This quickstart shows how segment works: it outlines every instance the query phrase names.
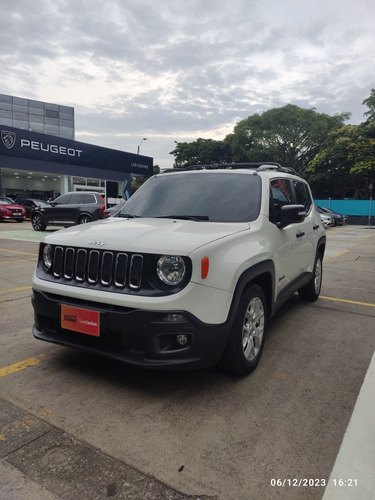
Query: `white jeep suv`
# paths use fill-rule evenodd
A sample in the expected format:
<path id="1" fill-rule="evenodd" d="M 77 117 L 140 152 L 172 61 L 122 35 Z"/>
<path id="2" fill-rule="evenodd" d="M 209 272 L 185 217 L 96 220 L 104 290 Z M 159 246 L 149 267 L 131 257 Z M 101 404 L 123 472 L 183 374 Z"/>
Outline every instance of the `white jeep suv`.
<path id="1" fill-rule="evenodd" d="M 303 300 L 315 301 L 320 293 L 326 236 L 319 215 L 316 211 L 308 184 L 293 171 L 272 163 L 208 165 L 173 170 L 153 176 L 134 194 L 115 217 L 58 231 L 45 237 L 40 246 L 39 258 L 33 279 L 33 304 L 35 315 L 33 333 L 36 338 L 100 354 L 134 365 L 152 368 L 198 368 L 218 364 L 225 370 L 242 375 L 250 373 L 258 363 L 263 349 L 268 318 L 296 291 Z"/>

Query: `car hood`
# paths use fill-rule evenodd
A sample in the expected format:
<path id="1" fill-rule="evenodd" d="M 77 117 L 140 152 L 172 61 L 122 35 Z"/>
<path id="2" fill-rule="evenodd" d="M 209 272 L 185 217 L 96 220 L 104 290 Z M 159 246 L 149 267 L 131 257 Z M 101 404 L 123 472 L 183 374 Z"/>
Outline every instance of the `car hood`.
<path id="1" fill-rule="evenodd" d="M 24 207 L 21 205 L 17 204 L 13 203 L 15 204 L 0 204 L 0 208 L 4 208 L 13 210 L 15 209 L 19 210 L 20 209 L 22 210 Z"/>
<path id="2" fill-rule="evenodd" d="M 191 221 L 172 219 L 142 218 L 132 219 L 110 218 L 88 224 L 75 226 L 55 232 L 44 239 L 45 243 L 64 245 L 71 245 L 75 247 L 88 247 L 99 248 L 117 251 L 187 255 L 196 249 L 208 243 L 228 236 L 235 233 L 249 229 L 249 223 L 212 223 L 205 221 Z"/>

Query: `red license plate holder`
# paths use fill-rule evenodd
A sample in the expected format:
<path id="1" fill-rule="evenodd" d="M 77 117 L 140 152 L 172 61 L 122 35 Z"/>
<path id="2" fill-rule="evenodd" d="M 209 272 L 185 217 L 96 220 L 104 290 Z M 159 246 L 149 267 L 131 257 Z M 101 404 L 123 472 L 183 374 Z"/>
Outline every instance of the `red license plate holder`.
<path id="1" fill-rule="evenodd" d="M 61 306 L 61 327 L 65 329 L 97 337 L 100 337 L 100 312 L 95 310 L 80 308 L 63 304 Z"/>

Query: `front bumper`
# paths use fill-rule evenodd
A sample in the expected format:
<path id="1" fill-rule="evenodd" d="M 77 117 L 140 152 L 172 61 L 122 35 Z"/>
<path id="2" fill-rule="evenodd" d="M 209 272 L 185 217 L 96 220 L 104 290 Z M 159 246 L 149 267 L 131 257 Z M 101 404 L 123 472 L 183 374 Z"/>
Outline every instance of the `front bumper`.
<path id="1" fill-rule="evenodd" d="M 6 216 L 2 215 L 1 217 L 0 215 L 0 220 L 14 220 L 18 222 L 24 221 L 25 220 L 25 216 L 19 215 L 14 215 Z"/>
<path id="2" fill-rule="evenodd" d="M 32 303 L 34 310 L 34 319 L 33 334 L 35 338 L 91 352 L 124 362 L 132 365 L 157 369 L 195 369 L 216 365 L 225 346 L 229 333 L 229 324 L 214 325 L 203 323 L 187 311 L 156 311 L 135 309 L 75 299 L 40 291 L 33 290 Z M 62 304 L 97 311 L 100 315 L 100 333 L 98 337 L 61 328 L 61 308 Z M 178 335 L 184 335 L 187 343 L 179 344 Z"/>

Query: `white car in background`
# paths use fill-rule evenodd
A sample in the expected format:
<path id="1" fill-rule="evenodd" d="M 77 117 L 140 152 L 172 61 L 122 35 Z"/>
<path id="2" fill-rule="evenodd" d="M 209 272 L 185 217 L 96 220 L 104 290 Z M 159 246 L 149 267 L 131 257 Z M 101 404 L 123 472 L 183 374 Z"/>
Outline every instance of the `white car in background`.
<path id="1" fill-rule="evenodd" d="M 335 225 L 335 223 L 333 217 L 332 217 L 327 214 L 320 213 L 320 218 L 324 227 L 330 227 Z"/>

